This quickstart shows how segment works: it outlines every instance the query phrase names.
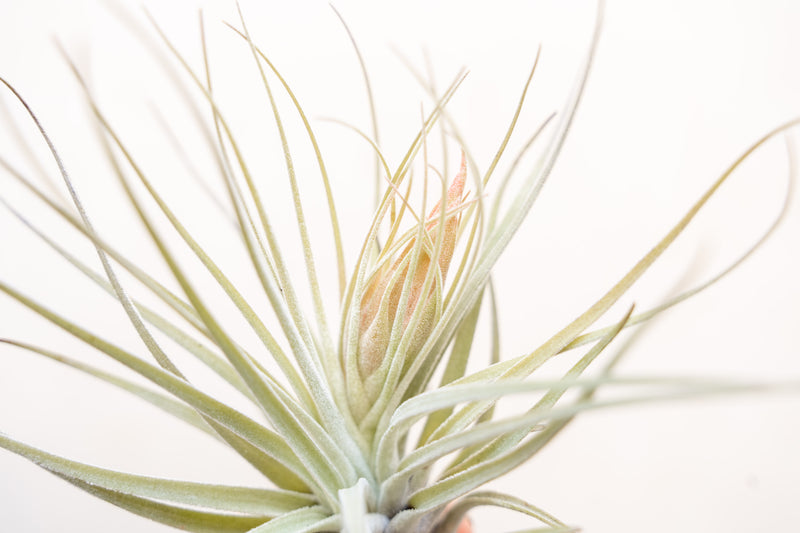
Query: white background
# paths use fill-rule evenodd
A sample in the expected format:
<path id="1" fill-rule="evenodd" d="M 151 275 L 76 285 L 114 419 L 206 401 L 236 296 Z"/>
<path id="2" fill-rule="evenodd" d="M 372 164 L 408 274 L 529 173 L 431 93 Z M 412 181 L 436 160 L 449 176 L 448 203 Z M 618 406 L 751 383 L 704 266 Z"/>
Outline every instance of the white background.
<path id="1" fill-rule="evenodd" d="M 726 166 L 767 130 L 800 114 L 800 4 L 788 0 L 644 2 L 609 0 L 596 62 L 572 132 L 542 197 L 496 269 L 504 358 L 528 352 L 588 306 L 658 240 Z M 787 394 L 638 407 L 585 416 L 522 469 L 495 484 L 590 532 L 727 532 L 793 531 L 800 522 L 797 485 L 800 478 L 800 400 Z M 0 5 L 0 73 L 25 95 L 51 132 L 99 228 L 158 274 L 165 273 L 101 160 L 80 94 L 50 39 L 56 35 L 87 76 L 104 108 L 163 190 L 167 191 L 225 268 L 247 270 L 209 201 L 181 195 L 181 167 L 162 153 L 170 149 L 154 130 L 147 102 L 157 101 L 185 140 L 202 172 L 211 175 L 210 163 L 178 97 L 126 29 L 101 6 L 91 1 L 1 0 Z M 504 132 L 540 42 L 543 56 L 515 138 L 516 148 L 564 98 L 589 40 L 595 8 L 592 1 L 543 1 L 336 2 L 358 40 L 373 77 L 386 157 L 397 165 L 419 122 L 420 104 L 432 108 L 392 50 L 393 46 L 421 67 L 423 45 L 429 52 L 440 87 L 449 82 L 462 65 L 471 71 L 451 108 L 482 169 L 486 168 Z M 0 346 L 0 432 L 69 457 L 134 472 L 216 482 L 258 483 L 248 467 L 207 439 L 106 386 L 17 350 Z M 800 379 L 799 210 L 795 205 L 774 237 L 749 261 L 715 287 L 670 312 L 651 327 L 621 369 L 627 375 L 694 375 L 761 380 Z M 644 310 L 685 276 L 690 287 L 727 265 L 764 231 L 780 206 L 787 175 L 786 151 L 780 137 L 744 165 L 673 248 L 604 322 L 617 318 L 633 300 Z M 294 1 L 241 2 L 251 31 L 291 83 L 311 117 L 336 117 L 370 129 L 359 68 L 341 27 L 325 1 Z M 10 453 L 0 453 L 0 529 L 12 532 L 170 530 L 99 502 Z M 95 330 L 142 353 L 121 312 L 4 211 L 0 210 L 0 278 Z M 248 51 L 219 21 L 238 21 L 231 1 L 203 3 L 220 98 L 257 170 L 275 171 L 266 200 L 279 216 L 289 201 L 268 109 Z M 372 155 L 355 135 L 329 123 L 313 122 L 331 169 L 351 265 L 370 212 Z M 111 369 L 118 369 L 5 297 L 0 297 L 0 335 L 44 345 Z M 201 67 L 195 2 L 144 2 L 196 68 Z M 90 262 L 90 250 L 6 175 L 1 175 L 0 195 Z M 297 166 L 307 176 L 313 238 L 323 243 L 328 236 L 313 163 L 299 152 Z M 478 533 L 525 528 L 529 520 L 493 509 L 474 513 Z M 30 170 L 9 128 L 0 128 L 0 156 Z M 16 106 L 13 112 L 42 162 L 55 173 L 41 142 Z M 318 260 L 328 287 L 334 280 L 330 249 L 322 243 Z M 283 106 L 297 145 L 305 144 L 289 107 Z M 128 7 L 139 17 L 138 1 Z"/>

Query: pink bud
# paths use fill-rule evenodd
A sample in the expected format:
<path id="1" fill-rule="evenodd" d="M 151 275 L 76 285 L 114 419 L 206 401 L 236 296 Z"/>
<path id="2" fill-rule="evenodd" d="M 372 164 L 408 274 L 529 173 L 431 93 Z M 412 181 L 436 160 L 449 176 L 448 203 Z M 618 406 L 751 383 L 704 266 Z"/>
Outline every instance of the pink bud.
<path id="1" fill-rule="evenodd" d="M 359 368 L 362 378 L 366 378 L 374 372 L 385 359 L 392 328 L 398 311 L 402 313 L 404 328 L 408 324 L 418 305 L 431 262 L 431 257 L 426 249 L 421 249 L 411 285 L 409 297 L 403 310 L 397 310 L 409 269 L 409 261 L 417 240 L 415 236 L 393 261 L 384 263 L 372 277 L 362 297 L 359 336 Z M 466 180 L 466 160 L 462 153 L 461 168 L 448 190 L 444 225 L 441 220 L 441 202 L 437 203 L 426 219 L 426 230 L 432 242 L 437 242 L 441 225 L 443 227 L 442 243 L 437 263 L 443 281 L 454 252 L 460 216 L 454 212 L 463 202 L 463 191 Z M 434 296 L 434 289 L 431 285 L 426 297 L 422 298 L 424 308 L 406 353 L 412 357 L 417 353 L 433 328 L 437 313 L 437 302 Z"/>
<path id="2" fill-rule="evenodd" d="M 472 533 L 472 524 L 469 518 L 465 517 L 459 525 L 457 530 L 456 533 Z"/>

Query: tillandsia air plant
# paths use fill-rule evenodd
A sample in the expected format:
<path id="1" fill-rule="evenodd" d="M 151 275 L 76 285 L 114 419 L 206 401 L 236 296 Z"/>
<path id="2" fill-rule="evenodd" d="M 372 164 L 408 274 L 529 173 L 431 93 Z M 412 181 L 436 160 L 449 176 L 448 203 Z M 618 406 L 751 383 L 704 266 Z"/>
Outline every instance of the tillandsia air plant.
<path id="1" fill-rule="evenodd" d="M 544 189 L 561 152 L 585 89 L 600 38 L 604 4 L 599 3 L 583 61 L 560 108 L 523 132 L 520 128 L 545 50 L 534 48 L 514 106 L 505 106 L 504 130 L 491 149 L 474 149 L 453 110 L 470 77 L 460 70 L 445 84 L 401 55 L 398 61 L 428 95 L 404 147 L 397 150 L 381 137 L 368 64 L 347 24 L 338 26 L 365 83 L 360 98 L 371 112 L 367 127 L 339 119 L 317 119 L 303 106 L 303 92 L 280 65 L 280 52 L 262 45 L 245 6 L 214 34 L 206 16 L 199 16 L 197 49 L 190 52 L 174 42 L 155 14 L 133 15 L 110 2 L 113 17 L 166 72 L 180 95 L 181 112 L 152 103 L 153 130 L 146 142 L 131 142 L 107 107 L 107 97 L 66 43 L 56 45 L 88 107 L 91 127 L 80 145 L 94 146 L 106 161 L 101 181 L 118 185 L 126 200 L 124 211 L 112 197 L 90 206 L 80 175 L 22 86 L 2 75 L 6 124 L 32 161 L 20 165 L 0 153 L 4 177 L 43 205 L 59 231 L 54 233 L 16 203 L 3 200 L 5 211 L 53 254 L 47 261 L 73 266 L 89 286 L 65 311 L 3 277 L 0 288 L 7 298 L 65 333 L 22 335 L 3 320 L 0 332 L 4 360 L 27 352 L 69 367 L 137 397 L 193 428 L 192 439 L 210 439 L 242 458 L 259 476 L 253 486 L 175 480 L 166 476 L 133 474 L 35 446 L 0 427 L 0 446 L 98 498 L 168 527 L 201 532 L 468 533 L 475 507 L 500 507 L 527 516 L 529 531 L 576 531 L 569 516 L 557 518 L 518 493 L 504 493 L 485 486 L 531 460 L 582 412 L 647 402 L 781 388 L 719 379 L 623 378 L 614 371 L 630 344 L 616 339 L 724 278 L 767 239 L 786 212 L 786 205 L 758 240 L 716 274 L 652 307 L 618 306 L 622 298 L 754 152 L 778 142 L 800 119 L 785 121 L 750 142 L 649 249 L 574 318 L 523 353 L 501 354 L 499 333 L 504 307 L 497 300 L 491 273 Z M 109 297 L 128 329 L 127 341 L 107 336 L 105 314 L 81 315 L 92 289 Z M 234 62 L 226 49 L 225 63 L 248 61 L 250 77 L 218 76 L 214 48 L 222 35 L 238 52 Z M 339 178 L 348 145 L 357 145 L 369 164 L 355 167 L 375 176 L 373 196 L 367 179 Z M 140 225 L 155 250 L 151 255 L 128 247 L 129 226 Z M 226 113 L 227 98 L 255 97 L 244 122 Z M 142 151 L 149 143 L 168 145 L 173 161 L 160 167 Z M 273 132 L 251 140 L 238 127 L 258 115 L 259 126 Z M 348 215 L 373 202 L 366 225 L 348 226 Z M 280 174 L 262 172 L 263 154 L 283 165 Z M 176 115 L 191 122 L 191 135 L 175 128 Z M 290 206 L 291 220 L 275 221 L 283 203 Z M 226 236 L 212 245 L 207 232 Z M 480 530 L 505 530 L 492 521 Z M 321 73 L 316 91 L 331 81 Z M 510 413 L 505 398 L 522 408 Z M 179 443 L 178 448 L 194 448 L 195 440 Z M 186 201 L 204 208 L 186 212 Z M 126 367 L 104 365 L 103 357 Z"/>

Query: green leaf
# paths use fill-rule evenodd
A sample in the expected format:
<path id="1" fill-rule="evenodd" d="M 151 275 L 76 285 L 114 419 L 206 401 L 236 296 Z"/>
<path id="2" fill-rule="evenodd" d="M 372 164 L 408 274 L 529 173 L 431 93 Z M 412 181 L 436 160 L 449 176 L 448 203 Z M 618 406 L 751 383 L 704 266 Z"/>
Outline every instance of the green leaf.
<path id="1" fill-rule="evenodd" d="M 556 386 L 578 386 L 578 384 L 609 383 L 623 383 L 621 379 L 608 377 L 601 380 L 583 381 L 572 380 L 568 382 L 564 380 L 550 381 L 534 381 L 528 382 L 507 380 L 503 382 L 487 383 L 473 383 L 461 385 L 451 385 L 419 395 L 404 402 L 395 412 L 390 425 L 380 440 L 376 452 L 376 457 L 390 458 L 396 453 L 397 443 L 402 436 L 419 420 L 430 413 L 449 408 L 462 403 L 469 403 L 485 400 L 495 401 L 500 398 L 512 395 L 525 394 L 546 390 Z M 394 473 L 396 462 L 386 460 L 379 463 L 378 476 L 382 480 Z M 458 434 L 455 430 L 448 434 Z"/>
<path id="2" fill-rule="evenodd" d="M 102 247 L 107 254 L 111 257 L 189 323 L 204 335 L 209 336 L 207 331 L 191 306 L 166 288 L 124 256 L 109 243 L 98 236 L 89 234 L 83 224 L 74 216 L 47 196 L 28 179 L 0 156 L 0 165 L 4 168 L 16 179 L 55 212 L 93 243 Z"/>
<path id="3" fill-rule="evenodd" d="M 556 130 L 551 139 L 549 148 L 543 157 L 538 168 L 525 183 L 522 193 L 518 195 L 498 227 L 487 238 L 474 269 L 464 282 L 460 291 L 461 296 L 450 305 L 443 315 L 412 366 L 395 389 L 385 408 L 384 416 L 378 426 L 378 433 L 388 425 L 394 407 L 400 404 L 412 382 L 419 379 L 417 373 L 428 357 L 435 357 L 443 352 L 455 329 L 469 310 L 487 282 L 491 269 L 527 214 L 549 175 L 562 146 L 583 91 L 587 79 L 601 29 L 603 4 L 598 6 L 595 29 L 590 48 L 583 66 L 580 70 L 571 95 L 568 99 Z"/>
<path id="4" fill-rule="evenodd" d="M 107 276 L 125 312 L 138 335 L 156 361 L 164 368 L 177 375 L 182 375 L 148 330 L 135 306 L 120 283 L 105 251 L 93 240 L 93 244 Z M 36 126 L 42 138 L 45 142 L 57 166 L 85 228 L 89 235 L 96 236 L 96 233 L 79 196 L 76 191 L 62 160 L 49 136 L 30 106 L 17 90 L 4 79 L 0 77 L 0 80 L 13 94 L 22 105 Z"/>
<path id="5" fill-rule="evenodd" d="M 794 119 L 779 126 L 766 134 L 747 149 L 709 188 L 670 231 L 615 284 L 609 291 L 582 314 L 530 354 L 509 360 L 479 372 L 484 376 L 491 375 L 498 369 L 504 369 L 499 377 L 522 379 L 555 355 L 559 353 L 609 309 L 653 263 L 679 235 L 699 211 L 740 164 L 751 154 L 774 136 L 800 123 L 800 119 Z M 473 412 L 467 416 L 466 410 L 459 423 L 465 422 L 487 409 L 490 404 L 476 405 L 467 408 Z"/>
<path id="6" fill-rule="evenodd" d="M 16 346 L 86 373 L 128 392 L 185 422 L 197 428 L 215 438 L 220 440 L 220 437 L 197 412 L 186 404 L 125 379 L 57 353 L 25 343 L 7 339 L 0 339 L 0 343 L 3 343 Z"/>
<path id="7" fill-rule="evenodd" d="M 0 447 L 22 456 L 54 474 L 103 489 L 139 497 L 236 513 L 247 513 L 263 520 L 315 503 L 314 497 L 308 494 L 288 491 L 206 484 L 142 476 L 114 471 L 85 464 L 54 455 L 10 438 L 0 433 Z"/>
<path id="8" fill-rule="evenodd" d="M 475 303 L 472 309 L 457 330 L 448 361 L 441 379 L 440 388 L 464 376 L 471 349 L 483 298 L 482 294 Z M 434 430 L 450 415 L 453 409 L 442 409 L 431 414 L 428 418 L 419 439 L 419 446 L 425 444 Z"/>
<path id="9" fill-rule="evenodd" d="M 282 437 L 228 406 L 201 392 L 185 381 L 165 371 L 94 335 L 70 321 L 42 306 L 0 281 L 0 291 L 4 292 L 44 318 L 131 369 L 182 400 L 249 443 L 261 452 L 259 469 L 278 486 L 295 490 L 302 490 L 310 479 L 304 467 L 298 462 L 297 457 Z"/>
<path id="10" fill-rule="evenodd" d="M 314 533 L 318 532 L 339 530 L 339 519 L 338 515 L 332 516 L 320 506 L 311 506 L 295 510 L 285 514 L 251 530 L 249 533 Z"/>
<path id="11" fill-rule="evenodd" d="M 263 53 L 259 47 L 253 44 L 257 54 L 269 67 L 278 79 L 295 107 L 313 147 L 322 178 L 326 196 L 334 241 L 336 251 L 340 298 L 343 296 L 346 283 L 346 273 L 343 248 L 339 221 L 327 170 L 315 135 L 305 114 L 294 93 L 286 81 L 268 57 Z M 232 26 L 227 25 L 245 40 L 249 40 L 244 34 Z"/>
<path id="12" fill-rule="evenodd" d="M 480 451 L 474 450 L 458 458 L 454 463 L 456 471 L 467 470 L 470 466 L 484 461 L 509 449 L 521 441 L 533 428 L 522 428 L 507 432 Z M 572 367 L 562 378 L 565 383 L 578 379 L 586 369 L 604 350 L 616 337 L 622 330 L 630 319 L 634 308 L 632 305 L 622 319 L 609 331 L 577 362 Z M 546 412 L 558 402 L 569 387 L 565 385 L 552 387 L 533 407 L 530 411 L 531 413 Z M 448 474 L 454 473 L 454 469 L 448 469 Z M 471 452 L 476 452 L 467 459 Z"/>
<path id="13" fill-rule="evenodd" d="M 163 503 L 131 495 L 108 490 L 95 486 L 64 476 L 59 476 L 75 486 L 99 498 L 128 511 L 166 525 L 196 533 L 237 533 L 249 531 L 254 527 L 264 523 L 263 518 L 189 509 Z"/>
<path id="14" fill-rule="evenodd" d="M 795 182 L 797 178 L 797 164 L 794 146 L 789 136 L 787 136 L 787 145 L 788 165 L 787 182 L 782 206 L 775 218 L 757 240 L 746 249 L 741 255 L 712 277 L 689 290 L 683 292 L 659 305 L 640 313 L 634 314 L 625 326 L 627 328 L 647 321 L 664 311 L 690 298 L 715 284 L 737 268 L 767 241 L 784 220 L 788 214 Z M 562 352 L 572 349 L 600 338 L 615 326 L 611 325 L 580 335 L 563 348 Z"/>
<path id="15" fill-rule="evenodd" d="M 765 386 L 745 385 L 707 381 L 690 380 L 683 383 L 675 380 L 676 390 L 658 394 L 646 394 L 626 397 L 620 400 L 590 401 L 552 409 L 543 417 L 550 421 L 544 429 L 509 451 L 494 458 L 480 463 L 469 469 L 447 477 L 422 489 L 411 495 L 409 503 L 415 510 L 411 513 L 421 514 L 446 504 L 468 493 L 484 483 L 503 475 L 522 464 L 535 454 L 577 414 L 592 410 L 635 405 L 652 402 L 669 401 L 725 394 L 741 394 L 745 392 L 775 392 L 782 389 L 793 391 L 800 390 L 800 383 L 791 383 L 782 385 L 774 384 Z M 588 382 L 584 385 L 590 388 L 605 380 L 601 379 L 593 384 Z"/>
<path id="16" fill-rule="evenodd" d="M 312 296 L 318 328 L 318 333 L 322 339 L 322 351 L 331 356 L 335 353 L 328 326 L 314 260 L 313 248 L 311 244 L 301 197 L 294 168 L 294 164 L 284 126 L 269 83 L 254 45 L 251 39 L 240 8 L 237 3 L 241 23 L 249 46 L 254 58 L 265 89 L 279 134 L 290 184 L 295 213 L 306 269 L 307 277 Z"/>
<path id="17" fill-rule="evenodd" d="M 267 417 L 282 433 L 310 474 L 323 489 L 329 504 L 335 504 L 333 497 L 337 489 L 356 480 L 350 463 L 333 443 L 329 435 L 300 407 L 289 410 L 295 401 L 287 395 L 280 397 L 282 389 L 270 375 L 262 376 L 254 367 L 252 361 L 245 357 L 212 316 L 177 264 L 134 196 L 121 172 L 117 172 L 127 194 L 146 226 L 153 240 L 189 299 L 221 349 L 255 396 Z M 111 136 L 147 189 L 176 229 L 231 297 L 240 295 L 188 233 L 160 198 L 90 97 L 89 102 L 98 118 Z M 258 330 L 266 335 L 267 341 L 275 342 L 243 299 L 233 301 L 246 307 L 248 317 L 252 317 L 251 324 L 261 325 L 262 329 Z M 304 389 L 298 377 L 292 381 L 302 393 Z"/>
<path id="18" fill-rule="evenodd" d="M 231 131 L 210 94 L 182 56 L 178 52 L 151 16 L 151 22 L 167 46 L 192 78 L 214 109 L 230 143 L 248 187 L 251 199 L 255 205 L 267 239 L 281 287 L 280 296 L 275 286 L 264 284 L 271 304 L 279 319 L 310 390 L 314 407 L 319 413 L 321 423 L 349 460 L 344 464 L 333 465 L 324 463 L 324 459 L 316 459 L 323 471 L 341 468 L 348 469 L 355 465 L 361 475 L 370 479 L 372 475 L 345 419 L 345 415 L 335 403 L 330 388 L 321 371 L 321 363 L 316 346 L 311 337 L 296 296 L 289 280 L 289 274 L 281 256 L 275 236 L 262 205 L 253 180 Z M 302 449 L 310 449 L 313 445 L 304 434 L 294 434 L 298 442 L 306 442 Z M 230 359 L 236 355 L 225 350 Z M 283 428 L 291 433 L 293 429 L 287 426 Z M 332 507 L 336 506 L 336 501 L 329 501 Z M 310 454 L 305 460 L 314 461 Z M 239 363 L 231 360 L 235 367 Z M 285 309 L 288 305 L 288 317 Z M 217 336 L 223 333 L 218 331 Z"/>
<path id="19" fill-rule="evenodd" d="M 177 326 L 150 308 L 133 299 L 135 306 L 145 320 L 161 331 L 174 341 L 196 357 L 218 375 L 247 397 L 254 401 L 252 393 L 231 365 L 210 349 Z M 4 201 L 0 199 L 3 204 L 24 224 L 55 251 L 94 282 L 114 297 L 117 297 L 111 286 L 105 279 L 90 268 L 76 257 L 60 246 Z"/>
<path id="20" fill-rule="evenodd" d="M 503 508 L 528 515 L 553 528 L 567 528 L 567 530 L 573 530 L 561 521 L 539 508 L 514 496 L 493 491 L 483 491 L 469 494 L 456 502 L 448 508 L 442 520 L 433 531 L 433 533 L 455 533 L 459 524 L 468 511 L 479 506 L 490 506 Z M 549 527 L 546 531 L 553 531 Z"/>

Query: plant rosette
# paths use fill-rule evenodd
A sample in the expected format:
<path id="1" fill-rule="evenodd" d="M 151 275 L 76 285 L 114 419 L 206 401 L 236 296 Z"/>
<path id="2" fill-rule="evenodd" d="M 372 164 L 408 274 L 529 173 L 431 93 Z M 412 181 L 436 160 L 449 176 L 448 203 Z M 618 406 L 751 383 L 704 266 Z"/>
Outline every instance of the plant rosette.
<path id="1" fill-rule="evenodd" d="M 263 33 L 262 6 L 229 4 L 222 24 L 203 11 L 186 35 L 161 22 L 171 10 L 159 3 L 141 15 L 112 0 L 95 13 L 97 35 L 120 44 L 86 58 L 70 38 L 54 46 L 74 83 L 63 90 L 60 112 L 71 112 L 81 98 L 90 113 L 69 114 L 69 129 L 50 128 L 50 112 L 35 92 L 3 71 L 3 110 L 9 138 L 1 150 L 3 223 L 29 233 L 10 255 L 43 254 L 16 276 L 0 274 L 3 310 L 26 308 L 42 319 L 32 331 L 14 317 L 0 326 L 3 365 L 21 353 L 33 353 L 142 400 L 194 431 L 189 439 L 171 438 L 175 425 L 154 420 L 153 442 L 190 462 L 187 475 L 173 474 L 177 460 L 151 476 L 101 466 L 100 458 L 32 445 L 0 417 L 0 446 L 101 500 L 169 527 L 200 532 L 472 533 L 479 506 L 516 511 L 529 531 L 578 531 L 569 523 L 525 500 L 525 487 L 506 492 L 485 488 L 536 456 L 580 414 L 619 407 L 751 392 L 799 391 L 791 379 L 726 379 L 727 372 L 712 372 L 712 378 L 625 376 L 617 368 L 643 327 L 663 312 L 718 283 L 762 246 L 788 214 L 788 200 L 719 268 L 653 304 L 634 305 L 625 297 L 717 195 L 763 151 L 781 161 L 781 177 L 794 175 L 796 150 L 788 141 L 788 165 L 780 142 L 800 119 L 778 121 L 746 142 L 656 238 L 651 236 L 633 261 L 624 254 L 605 291 L 583 300 L 568 319 L 559 314 L 581 286 L 569 276 L 600 276 L 631 221 L 605 233 L 603 245 L 563 269 L 556 303 L 535 315 L 533 297 L 509 311 L 497 294 L 524 292 L 559 251 L 583 245 L 559 245 L 520 266 L 521 278 L 508 283 L 501 257 L 520 253 L 513 242 L 527 216 L 541 207 L 578 111 L 601 48 L 604 4 L 588 5 L 581 52 L 570 61 L 548 61 L 548 48 L 526 43 L 527 65 L 511 103 L 505 96 L 475 105 L 469 83 L 480 71 L 453 70 L 448 80 L 433 67 L 436 49 L 416 63 L 399 49 L 394 60 L 405 79 L 386 75 L 385 59 L 374 76 L 372 51 L 357 44 L 375 28 L 350 23 L 347 3 L 310 31 L 320 10 L 287 9 Z M 144 433 L 111 403 L 106 426 L 90 429 L 91 440 L 141 438 Z M 518 351 L 500 346 L 501 325 L 535 322 L 537 338 Z M 531 101 L 540 79 L 566 66 L 572 70 L 569 84 L 552 86 L 555 111 Z M 230 477 L 254 480 L 250 485 L 206 483 L 215 470 L 209 451 L 222 446 L 233 458 Z M 581 231 L 595 237 L 591 202 L 572 190 L 564 195 Z M 31 366 L 46 411 L 69 388 Z M 479 42 L 481 35 L 463 28 L 460 11 L 448 13 L 445 44 Z M 486 23 L 522 24 L 500 8 L 485 12 Z M 359 115 L 354 122 L 317 114 L 327 106 Z M 409 102 L 382 105 L 381 89 L 391 89 Z M 314 64 L 311 83 L 298 82 L 304 57 Z M 476 521 L 475 530 L 495 531 L 506 525 Z M 285 44 L 297 60 L 284 65 L 280 54 Z M 105 388 L 90 401 L 106 404 Z M 138 72 L 133 58 L 149 63 Z"/>

